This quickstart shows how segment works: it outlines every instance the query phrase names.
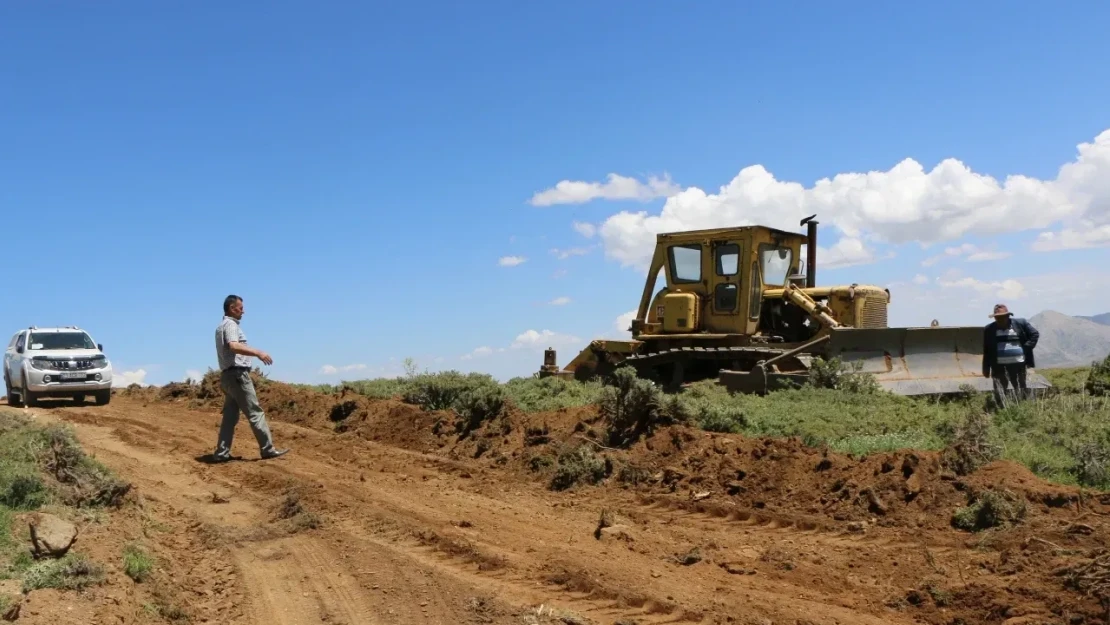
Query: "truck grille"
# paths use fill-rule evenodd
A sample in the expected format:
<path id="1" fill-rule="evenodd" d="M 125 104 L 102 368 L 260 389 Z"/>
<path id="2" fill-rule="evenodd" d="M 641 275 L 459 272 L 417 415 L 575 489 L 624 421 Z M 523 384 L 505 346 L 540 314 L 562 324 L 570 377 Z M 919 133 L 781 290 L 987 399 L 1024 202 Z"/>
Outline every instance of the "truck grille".
<path id="1" fill-rule="evenodd" d="M 51 359 L 46 361 L 51 369 L 61 371 L 71 371 L 90 370 L 95 368 L 99 368 L 103 366 L 103 361 L 86 359 L 82 360 L 59 360 Z"/>
<path id="2" fill-rule="evenodd" d="M 888 310 L 885 301 L 878 298 L 868 298 L 864 302 L 859 323 L 859 328 L 886 328 L 888 323 L 887 316 Z"/>

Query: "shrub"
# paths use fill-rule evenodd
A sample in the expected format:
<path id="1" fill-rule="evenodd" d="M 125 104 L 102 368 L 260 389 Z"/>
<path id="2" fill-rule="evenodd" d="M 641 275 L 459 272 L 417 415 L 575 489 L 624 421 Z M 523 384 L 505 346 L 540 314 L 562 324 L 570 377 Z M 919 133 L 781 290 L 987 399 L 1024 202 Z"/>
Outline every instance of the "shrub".
<path id="1" fill-rule="evenodd" d="M 996 527 L 1013 525 L 1022 521 L 1026 513 L 1026 504 L 1024 500 L 1008 492 L 1002 492 L 991 490 L 987 490 L 973 498 L 969 505 L 956 511 L 953 516 L 951 522 L 954 527 L 967 531 L 976 531 Z"/>
<path id="2" fill-rule="evenodd" d="M 0 505 L 19 510 L 34 510 L 45 504 L 49 494 L 45 484 L 40 476 L 33 474 L 13 474 L 6 471 L 0 473 Z"/>
<path id="3" fill-rule="evenodd" d="M 1090 368 L 1085 385 L 1085 389 L 1088 394 L 1099 397 L 1110 395 L 1110 354 L 1103 360 L 1093 362 Z"/>
<path id="4" fill-rule="evenodd" d="M 352 392 L 374 399 L 391 399 L 403 396 L 408 382 L 398 378 L 379 378 L 375 379 L 342 382 L 340 389 Z"/>
<path id="5" fill-rule="evenodd" d="M 599 414 L 608 422 L 610 443 L 616 445 L 624 445 L 634 441 L 641 435 L 650 431 L 653 420 L 658 416 L 663 405 L 663 393 L 651 381 L 637 377 L 636 370 L 628 366 L 621 366 L 614 371 L 612 385 L 604 388 L 599 399 Z"/>
<path id="6" fill-rule="evenodd" d="M 880 390 L 878 383 L 871 374 L 861 372 L 862 363 L 854 362 L 849 365 L 844 363 L 837 357 L 828 360 L 818 357 L 811 362 L 808 381 L 813 387 L 840 390 L 852 393 L 874 393 Z"/>
<path id="7" fill-rule="evenodd" d="M 942 453 L 942 462 L 958 475 L 966 475 L 1001 456 L 1002 448 L 995 442 L 992 433 L 990 416 L 980 412 L 971 412 L 947 435 L 948 445 Z"/>
<path id="8" fill-rule="evenodd" d="M 1110 483 L 1110 436 L 1104 435 L 1102 439 L 1083 442 L 1076 446 L 1073 455 L 1075 459 L 1075 465 L 1072 471 L 1078 483 L 1085 486 L 1100 487 Z"/>
<path id="9" fill-rule="evenodd" d="M 514 405 L 525 412 L 543 412 L 588 405 L 597 402 L 605 386 L 599 381 L 582 382 L 555 377 L 518 377 L 510 380 L 504 385 L 505 393 Z"/>
<path id="10" fill-rule="evenodd" d="M 480 427 L 482 423 L 499 415 L 504 407 L 504 393 L 500 386 L 493 384 L 484 384 L 466 389 L 461 393 L 453 406 L 460 419 L 459 424 L 462 433 L 466 434 Z"/>
<path id="11" fill-rule="evenodd" d="M 557 468 L 550 484 L 551 490 L 565 490 L 580 482 L 596 484 L 612 473 L 611 461 L 606 457 L 599 455 L 591 446 L 584 444 L 559 453 L 557 460 Z"/>
<path id="12" fill-rule="evenodd" d="M 23 592 L 47 588 L 53 588 L 63 590 L 79 590 L 103 582 L 105 578 L 103 567 L 84 556 L 73 553 L 69 553 L 61 559 L 40 561 L 30 566 L 24 574 L 23 579 Z"/>

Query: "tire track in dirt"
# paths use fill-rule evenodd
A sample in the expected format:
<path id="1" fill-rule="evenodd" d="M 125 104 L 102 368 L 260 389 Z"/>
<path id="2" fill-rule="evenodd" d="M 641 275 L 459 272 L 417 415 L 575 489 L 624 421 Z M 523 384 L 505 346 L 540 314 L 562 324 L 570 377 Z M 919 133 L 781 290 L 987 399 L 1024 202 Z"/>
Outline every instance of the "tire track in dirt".
<path id="1" fill-rule="evenodd" d="M 330 473 L 332 477 L 331 489 L 342 491 L 344 501 L 359 500 L 359 511 L 364 514 L 373 511 L 379 515 L 374 522 L 402 519 L 411 531 L 393 536 L 393 540 L 403 544 L 404 537 L 423 528 L 442 526 L 446 520 L 442 518 L 435 519 L 436 507 L 424 506 L 402 492 L 394 492 L 387 488 L 375 488 L 374 484 L 355 489 L 347 488 L 346 482 L 334 479 L 347 469 L 331 465 L 316 468 L 314 459 L 310 458 L 298 465 L 297 473 L 303 478 L 317 479 L 321 473 Z M 772 604 L 788 599 L 795 601 L 806 600 L 816 611 L 823 607 L 820 598 L 807 598 L 808 593 L 805 588 L 793 588 L 787 592 L 764 589 L 760 593 Z M 668 606 L 664 608 L 652 608 L 670 614 L 683 612 L 675 603 L 633 595 L 632 601 L 639 605 Z M 512 559 L 510 554 L 500 553 L 499 548 L 475 535 L 469 538 L 481 550 L 499 557 Z M 619 598 L 627 594 L 594 584 L 585 584 L 587 591 L 597 594 L 606 594 Z M 266 466 L 266 480 L 269 486 L 277 486 L 281 482 L 270 478 L 269 473 L 284 473 L 284 467 L 292 465 L 275 464 Z M 518 576 L 513 579 L 531 589 L 544 576 L 535 574 L 531 577 Z M 499 534 L 502 536 L 527 534 L 528 527 L 517 527 Z M 500 508 L 497 512 L 504 513 L 507 508 L 502 501 L 484 500 L 489 507 Z M 596 559 L 596 555 L 588 552 L 579 554 L 570 561 Z M 517 599 L 536 597 L 534 592 L 519 592 L 511 593 Z M 560 558 L 559 554 L 549 552 L 534 559 L 548 560 Z M 574 609 L 594 611 L 595 605 L 576 605 Z M 475 503 L 483 502 L 484 498 L 471 498 L 471 512 Z M 342 516 L 344 510 L 328 510 L 329 514 Z M 349 471 L 348 480 L 353 483 L 356 471 Z M 792 536 L 792 528 L 786 528 L 780 531 Z M 623 616 L 642 616 L 642 614 L 627 612 Z M 499 594 L 508 593 L 509 589 L 501 586 Z M 579 598 L 572 593 L 559 596 Z M 661 589 L 658 596 L 664 596 L 667 591 Z M 372 489 L 372 493 L 368 496 L 364 489 Z M 367 534 L 363 533 L 360 538 L 367 539 Z M 467 578 L 473 583 L 481 584 L 471 578 Z M 678 525 L 677 529 L 689 530 Z M 579 580 L 574 580 L 578 585 L 583 583 Z M 447 493 L 446 498 L 451 499 L 451 494 Z M 696 613 L 697 608 L 691 607 Z"/>
<path id="2" fill-rule="evenodd" d="M 374 609 L 353 576 L 338 568 L 319 554 L 326 553 L 334 562 L 335 554 L 318 541 L 296 537 L 246 545 L 233 550 L 233 558 L 243 574 L 247 595 L 250 599 L 250 613 L 255 622 L 294 625 L 315 623 L 375 625 Z"/>
<path id="3" fill-rule="evenodd" d="M 861 582 L 811 584 L 810 580 L 775 576 L 730 575 L 719 566 L 682 567 L 663 560 L 680 546 L 709 539 L 717 542 L 721 558 L 757 562 L 759 552 L 792 542 L 823 549 L 844 546 L 843 538 L 814 526 L 782 523 L 765 515 L 736 514 L 733 523 L 711 514 L 678 510 L 663 498 L 647 504 L 617 497 L 617 501 L 586 501 L 583 507 L 550 512 L 565 497 L 535 492 L 534 486 L 501 484 L 495 497 L 476 492 L 491 489 L 458 476 L 459 462 L 447 468 L 440 458 L 352 438 L 338 443 L 333 435 L 276 423 L 285 440 L 296 441 L 295 457 L 271 463 L 237 462 L 212 468 L 190 461 L 187 469 L 201 485 L 217 481 L 260 508 L 293 484 L 300 484 L 332 524 L 328 533 L 347 544 L 369 545 L 402 562 L 435 571 L 437 575 L 527 605 L 559 603 L 576 612 L 606 619 L 631 618 L 644 622 L 695 620 L 706 612 L 808 615 L 815 624 L 833 616 L 843 623 L 906 623 L 905 616 L 842 597 L 845 587 L 877 583 L 878 575 Z M 59 412 L 75 422 L 99 422 L 136 446 L 187 456 L 210 445 L 216 417 L 183 410 L 147 409 L 141 427 L 146 437 L 132 435 L 141 422 L 128 414 L 135 408 L 116 405 L 95 412 L 63 410 Z M 644 510 L 648 518 L 633 528 L 637 537 L 630 547 L 574 538 L 591 530 L 601 506 Z M 478 551 L 507 563 L 496 570 L 477 571 L 471 553 L 454 554 L 412 538 L 425 530 L 438 531 L 465 517 L 482 529 L 460 534 Z M 334 599 L 313 588 L 314 602 L 288 609 L 302 619 L 328 605 L 338 613 L 367 610 L 365 599 Z M 240 553 L 242 567 L 260 562 L 258 554 Z M 621 552 L 635 564 L 619 563 Z M 347 583 L 347 597 L 357 590 Z M 481 474 L 473 467 L 461 473 Z"/>

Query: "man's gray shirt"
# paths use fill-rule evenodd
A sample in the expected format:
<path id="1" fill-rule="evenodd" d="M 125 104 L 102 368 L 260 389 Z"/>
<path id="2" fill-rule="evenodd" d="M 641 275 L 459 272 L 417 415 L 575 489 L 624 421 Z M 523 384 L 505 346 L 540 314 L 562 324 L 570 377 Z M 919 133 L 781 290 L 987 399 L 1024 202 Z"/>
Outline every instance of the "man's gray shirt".
<path id="1" fill-rule="evenodd" d="M 224 316 L 222 321 L 215 331 L 216 347 L 219 365 L 221 372 L 232 366 L 250 367 L 251 360 L 249 356 L 235 353 L 229 348 L 229 342 L 238 342 L 243 343 L 247 342 L 245 334 L 242 330 L 239 321 L 229 316 Z"/>

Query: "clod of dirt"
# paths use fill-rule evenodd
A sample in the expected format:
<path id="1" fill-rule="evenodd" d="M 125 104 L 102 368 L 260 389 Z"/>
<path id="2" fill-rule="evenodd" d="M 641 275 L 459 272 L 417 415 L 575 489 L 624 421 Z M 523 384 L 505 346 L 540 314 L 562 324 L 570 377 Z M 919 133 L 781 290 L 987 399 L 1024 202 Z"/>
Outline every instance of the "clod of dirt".
<path id="1" fill-rule="evenodd" d="M 674 557 L 674 559 L 679 565 L 688 566 L 698 563 L 702 560 L 702 556 L 700 552 L 700 548 L 696 547 L 685 554 L 682 554 Z"/>
<path id="2" fill-rule="evenodd" d="M 902 468 L 902 473 L 904 478 L 909 479 L 915 472 L 920 463 L 920 459 L 916 454 L 910 453 L 903 459 Z"/>
<path id="3" fill-rule="evenodd" d="M 359 402 L 352 400 L 346 400 L 335 404 L 328 413 L 328 419 L 334 422 L 340 422 L 345 420 L 351 416 L 359 407 Z"/>
<path id="4" fill-rule="evenodd" d="M 735 563 L 725 562 L 718 565 L 730 574 L 737 575 L 752 575 L 756 574 L 756 570 L 747 568 Z"/>
<path id="5" fill-rule="evenodd" d="M 613 539 L 625 542 L 633 542 L 634 538 L 631 532 L 631 527 L 624 525 L 614 525 L 600 530 L 598 534 L 598 539 Z"/>
<path id="6" fill-rule="evenodd" d="M 15 621 L 19 618 L 22 606 L 22 598 L 16 598 L 0 616 L 6 621 Z"/>
<path id="7" fill-rule="evenodd" d="M 36 558 L 47 557 L 59 558 L 65 555 L 77 539 L 78 530 L 72 523 L 46 513 L 35 513 L 29 516 L 30 535 L 34 554 Z"/>
<path id="8" fill-rule="evenodd" d="M 881 515 L 885 515 L 889 511 L 887 507 L 872 489 L 869 488 L 864 490 L 861 494 L 867 497 L 868 505 L 868 509 L 873 513 Z"/>
<path id="9" fill-rule="evenodd" d="M 300 493 L 296 490 L 290 490 L 277 508 L 275 515 L 277 519 L 289 523 L 289 531 L 294 532 L 304 529 L 314 529 L 319 527 L 320 521 L 316 515 L 304 509 L 300 501 Z"/>

